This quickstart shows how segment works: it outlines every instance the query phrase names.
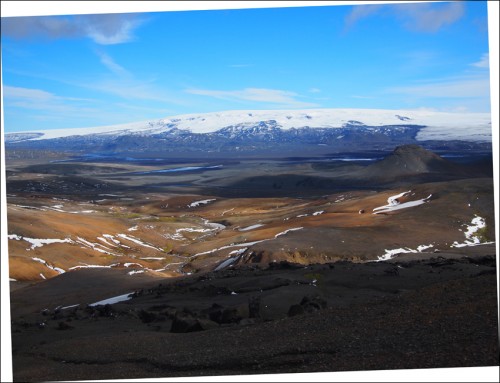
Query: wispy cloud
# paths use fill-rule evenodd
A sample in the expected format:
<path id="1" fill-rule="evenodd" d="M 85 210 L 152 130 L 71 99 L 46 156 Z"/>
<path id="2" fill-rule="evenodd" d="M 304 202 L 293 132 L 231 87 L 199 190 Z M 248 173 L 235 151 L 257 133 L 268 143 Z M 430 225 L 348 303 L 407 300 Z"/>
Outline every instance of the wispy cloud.
<path id="1" fill-rule="evenodd" d="M 37 111 L 37 113 L 46 117 L 51 116 L 54 118 L 59 118 L 71 116 L 76 117 L 82 117 L 97 111 L 93 108 L 88 105 L 95 100 L 79 98 L 59 96 L 50 92 L 44 90 L 4 85 L 3 88 L 4 101 L 6 106 L 23 109 L 29 111 Z"/>
<path id="2" fill-rule="evenodd" d="M 431 2 L 402 4 L 378 5 L 364 5 L 354 6 L 352 10 L 346 17 L 344 21 L 345 31 L 351 28 L 361 20 L 376 15 L 382 15 L 396 18 L 406 29 L 419 32 L 433 33 L 448 25 L 452 24 L 459 20 L 465 13 L 465 5 L 460 0 L 455 2 L 435 3 Z"/>
<path id="3" fill-rule="evenodd" d="M 125 79 L 121 78 L 111 79 L 104 79 L 74 84 L 80 87 L 85 88 L 120 97 L 120 98 L 128 100 L 143 100 L 156 101 L 168 103 L 182 104 L 180 100 L 174 97 L 168 95 L 166 91 L 158 88 L 153 81 L 140 80 L 133 78 Z"/>
<path id="4" fill-rule="evenodd" d="M 18 87 L 9 86 L 5 85 L 3 88 L 3 94 L 6 99 L 21 100 L 27 100 L 35 102 L 41 102 L 55 99 L 57 97 L 53 94 L 42 90 Z"/>
<path id="5" fill-rule="evenodd" d="M 167 104 L 183 105 L 186 103 L 179 98 L 172 96 L 167 90 L 158 86 L 154 78 L 145 78 L 139 77 L 129 71 L 123 66 L 116 62 L 112 57 L 102 50 L 95 51 L 101 62 L 112 74 L 105 74 L 99 77 L 95 77 L 87 81 L 73 80 L 68 81 L 71 85 L 100 92 L 118 97 L 126 100 L 147 101 L 154 101 Z"/>
<path id="6" fill-rule="evenodd" d="M 397 15 L 408 29 L 420 32 L 436 32 L 444 26 L 452 24 L 460 19 L 465 14 L 465 6 L 463 2 L 457 1 L 452 2 L 432 4 L 428 3 L 402 4 L 395 5 L 395 10 Z"/>
<path id="7" fill-rule="evenodd" d="M 192 94 L 214 97 L 215 98 L 232 101 L 250 101 L 266 103 L 289 107 L 308 107 L 319 106 L 315 104 L 301 101 L 296 98 L 301 97 L 296 93 L 289 91 L 273 89 L 259 88 L 246 88 L 241 90 L 233 90 L 229 91 L 221 90 L 193 89 L 187 89 L 186 92 Z"/>
<path id="8" fill-rule="evenodd" d="M 33 102 L 56 101 L 78 101 L 83 102 L 96 101 L 91 99 L 85 98 L 68 97 L 64 96 L 58 96 L 52 93 L 43 90 L 30 88 L 18 87 L 3 85 L 3 93 L 5 98 L 13 100 L 15 99 L 20 100 L 24 100 Z"/>
<path id="9" fill-rule="evenodd" d="M 368 17 L 377 13 L 383 8 L 383 5 L 377 5 L 360 5 L 354 6 L 352 10 L 346 17 L 344 21 L 346 31 L 348 29 L 349 29 L 360 20 L 364 18 Z"/>
<path id="10" fill-rule="evenodd" d="M 321 93 L 321 89 L 314 87 L 313 87 L 309 89 L 309 92 L 312 93 Z"/>
<path id="11" fill-rule="evenodd" d="M 108 45 L 126 43 L 134 39 L 133 31 L 144 22 L 134 14 L 95 14 L 93 15 L 50 16 L 16 17 L 2 18 L 1 30 L 2 35 L 18 39 L 31 38 L 47 38 L 56 39 L 81 38 L 86 37 L 101 45 Z"/>
<path id="12" fill-rule="evenodd" d="M 473 66 L 479 68 L 489 68 L 489 53 L 486 53 L 482 55 L 480 60 L 471 64 L 471 66 Z"/>
<path id="13" fill-rule="evenodd" d="M 109 55 L 102 51 L 96 51 L 96 52 L 100 59 L 101 63 L 107 67 L 110 71 L 119 76 L 128 77 L 130 76 L 130 73 L 123 67 L 115 62 Z"/>
<path id="14" fill-rule="evenodd" d="M 490 86 L 489 79 L 485 76 L 480 77 L 461 77 L 453 79 L 440 79 L 433 81 L 428 81 L 422 84 L 398 87 L 394 87 L 387 89 L 387 93 L 395 93 L 414 97 L 431 98 L 489 98 Z"/>
<path id="15" fill-rule="evenodd" d="M 401 94 L 414 97 L 458 99 L 456 98 L 473 99 L 471 98 L 481 99 L 489 99 L 490 93 L 490 85 L 489 72 L 483 70 L 489 68 L 489 54 L 485 52 L 478 61 L 468 65 L 479 69 L 470 69 L 457 76 L 453 77 L 430 80 L 424 80 L 414 85 L 395 87 L 390 88 L 386 90 L 387 92 Z"/>
<path id="16" fill-rule="evenodd" d="M 67 128 L 79 126 L 96 126 L 124 122 L 137 121 L 145 119 L 144 114 L 158 116 L 158 118 L 168 115 L 172 111 L 159 105 L 159 107 L 139 105 L 135 102 L 117 103 L 95 99 L 78 98 L 62 96 L 40 89 L 19 87 L 4 85 L 3 90 L 4 102 L 8 112 L 5 119 L 15 119 L 17 124 L 27 119 L 30 125 L 34 123 L 49 123 L 47 129 L 52 129 L 54 124 L 61 129 L 60 123 L 65 123 Z M 22 126 L 28 129 L 29 126 Z M 33 125 L 32 129 L 37 128 Z"/>

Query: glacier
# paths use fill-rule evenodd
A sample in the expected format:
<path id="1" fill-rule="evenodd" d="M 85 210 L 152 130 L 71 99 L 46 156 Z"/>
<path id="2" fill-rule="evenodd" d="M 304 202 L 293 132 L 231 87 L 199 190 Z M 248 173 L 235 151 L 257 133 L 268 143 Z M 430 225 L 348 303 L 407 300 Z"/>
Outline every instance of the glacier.
<path id="1" fill-rule="evenodd" d="M 116 125 L 81 128 L 58 129 L 10 133 L 5 133 L 5 143 L 11 143 L 90 135 L 109 136 L 117 136 L 136 135 L 145 136 L 159 134 L 176 129 L 195 134 L 213 133 L 225 128 L 249 129 L 264 123 L 283 130 L 306 128 L 322 128 L 369 127 L 413 125 L 422 126 L 416 137 L 417 141 L 436 140 L 440 141 L 457 140 L 480 142 L 491 142 L 492 134 L 491 117 L 489 113 L 466 113 L 442 112 L 423 110 L 348 109 L 307 109 L 305 110 L 241 110 L 207 113 L 178 115 L 152 121 L 145 121 Z"/>

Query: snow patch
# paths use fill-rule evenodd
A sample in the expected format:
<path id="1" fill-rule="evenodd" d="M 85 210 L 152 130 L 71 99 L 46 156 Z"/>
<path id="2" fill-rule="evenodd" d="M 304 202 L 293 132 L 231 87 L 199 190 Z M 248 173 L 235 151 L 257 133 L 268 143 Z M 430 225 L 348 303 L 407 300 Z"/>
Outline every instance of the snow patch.
<path id="1" fill-rule="evenodd" d="M 147 270 L 133 270 L 131 271 L 126 274 L 131 275 L 143 273 Z"/>
<path id="2" fill-rule="evenodd" d="M 59 243 L 73 243 L 73 242 L 70 238 L 62 239 L 41 239 L 25 237 L 14 234 L 7 235 L 8 239 L 19 240 L 23 240 L 31 244 L 31 247 L 26 250 L 31 250 L 38 247 L 41 247 L 48 244 Z"/>
<path id="3" fill-rule="evenodd" d="M 77 307 L 81 304 L 73 304 L 75 305 L 63 306 L 65 307 L 60 307 L 60 310 L 65 310 L 71 308 Z"/>
<path id="4" fill-rule="evenodd" d="M 112 252 L 104 246 L 100 244 L 90 242 L 78 236 L 76 242 L 84 245 L 84 246 L 96 251 L 106 254 L 116 256 L 120 256 L 122 255 L 118 254 Z"/>
<path id="5" fill-rule="evenodd" d="M 243 254 L 248 248 L 249 247 L 246 247 L 238 250 L 234 250 L 229 253 L 229 255 L 236 255 L 238 256 Z"/>
<path id="6" fill-rule="evenodd" d="M 46 261 L 40 258 L 36 257 L 32 257 L 32 260 L 41 263 L 50 269 L 55 271 L 60 274 L 66 273 L 64 272 L 66 271 L 61 268 L 53 266 Z"/>
<path id="7" fill-rule="evenodd" d="M 377 261 L 386 261 L 391 259 L 400 254 L 405 253 L 420 253 L 430 248 L 434 247 L 433 243 L 428 245 L 419 245 L 416 249 L 412 249 L 408 247 L 404 248 L 392 249 L 391 250 L 385 249 L 385 254 L 381 256 L 379 256 Z"/>
<path id="8" fill-rule="evenodd" d="M 266 226 L 263 224 L 255 224 L 244 228 L 240 228 L 239 231 L 248 231 L 261 227 Z"/>
<path id="9" fill-rule="evenodd" d="M 420 253 L 421 252 L 428 249 L 433 247 L 433 245 L 431 244 L 429 245 L 421 245 L 417 247 L 417 249 Z"/>
<path id="10" fill-rule="evenodd" d="M 207 204 L 216 200 L 217 199 L 205 199 L 207 200 L 202 200 L 193 202 L 187 206 L 190 208 L 195 207 L 197 207 L 203 204 L 203 205 Z"/>
<path id="11" fill-rule="evenodd" d="M 404 202 L 406 203 L 400 203 L 398 199 L 411 193 L 411 191 L 407 191 L 390 197 L 388 199 L 388 204 L 383 206 L 377 207 L 373 209 L 374 213 L 372 214 L 378 214 L 407 208 L 421 205 L 428 202 L 432 196 L 432 194 L 425 198 L 419 200 Z"/>
<path id="12" fill-rule="evenodd" d="M 466 239 L 462 244 L 456 241 L 449 247 L 457 247 L 455 248 L 470 246 L 475 246 L 485 244 L 490 244 L 494 243 L 493 241 L 487 242 L 481 242 L 481 238 L 476 235 L 479 230 L 486 227 L 485 219 L 479 216 L 475 215 L 471 222 L 471 225 L 466 225 L 467 229 L 464 233 Z"/>
<path id="13" fill-rule="evenodd" d="M 126 234 L 118 234 L 117 236 L 140 245 L 146 247 L 161 251 L 162 250 L 149 244 L 145 243 L 134 237 L 125 235 Z"/>
<path id="14" fill-rule="evenodd" d="M 132 298 L 133 292 L 129 293 L 118 296 L 113 297 L 103 300 L 90 304 L 89 305 L 89 306 L 93 306 L 111 304 L 119 303 L 120 302 L 129 300 Z"/>
<path id="15" fill-rule="evenodd" d="M 280 236 L 286 235 L 287 233 L 295 231 L 301 230 L 304 228 L 302 227 L 297 227 L 299 228 L 294 228 L 288 229 L 275 235 L 275 238 L 278 238 Z"/>
<path id="16" fill-rule="evenodd" d="M 124 267 L 128 268 L 129 267 L 135 265 L 140 266 L 138 267 L 142 267 L 142 265 L 138 263 L 124 263 Z"/>
<path id="17" fill-rule="evenodd" d="M 86 264 L 84 265 L 80 265 L 74 266 L 69 268 L 69 270 L 74 270 L 82 268 L 110 268 L 114 265 L 90 265 Z"/>
<path id="18" fill-rule="evenodd" d="M 238 256 L 236 256 L 227 259 L 218 265 L 214 270 L 214 271 L 218 271 L 223 269 L 229 266 L 233 263 L 238 259 Z"/>
<path id="19" fill-rule="evenodd" d="M 286 230 L 277 234 L 276 234 L 274 238 L 259 240 L 251 242 L 245 242 L 243 243 L 226 245 L 219 248 L 217 248 L 203 252 L 195 254 L 189 257 L 190 259 L 195 258 L 199 256 L 213 253 L 218 251 L 227 249 L 235 247 L 249 247 L 253 245 L 271 240 L 275 239 L 281 236 L 285 235 L 290 232 L 300 230 L 304 228 L 302 227 L 298 227 L 300 228 L 294 228 Z"/>

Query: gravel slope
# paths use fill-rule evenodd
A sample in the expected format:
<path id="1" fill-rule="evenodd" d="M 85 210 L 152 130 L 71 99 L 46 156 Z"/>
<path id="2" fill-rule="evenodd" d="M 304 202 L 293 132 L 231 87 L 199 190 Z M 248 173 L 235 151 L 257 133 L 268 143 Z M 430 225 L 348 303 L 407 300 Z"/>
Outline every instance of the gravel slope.
<path id="1" fill-rule="evenodd" d="M 30 293 L 30 288 L 19 289 L 12 293 L 13 369 L 15 381 L 125 379 L 149 377 L 202 376 L 250 374 L 488 366 L 499 366 L 496 260 L 493 246 L 489 255 L 458 255 L 447 257 L 435 255 L 426 259 L 368 263 L 339 262 L 334 264 L 303 266 L 282 262 L 264 270 L 254 267 L 216 272 L 171 280 L 144 280 L 142 286 L 130 300 L 108 306 L 86 307 L 91 300 L 109 297 L 105 270 L 94 271 L 89 289 L 89 298 L 76 303 L 72 291 L 61 288 L 61 282 L 39 284 L 36 303 L 20 311 L 15 304 Z M 62 301 L 82 304 L 78 307 L 55 311 L 56 294 Z M 113 275 L 114 295 L 130 291 L 130 284 L 119 291 L 120 275 Z M 88 270 L 83 279 L 80 272 L 68 273 L 65 281 L 89 279 Z"/>

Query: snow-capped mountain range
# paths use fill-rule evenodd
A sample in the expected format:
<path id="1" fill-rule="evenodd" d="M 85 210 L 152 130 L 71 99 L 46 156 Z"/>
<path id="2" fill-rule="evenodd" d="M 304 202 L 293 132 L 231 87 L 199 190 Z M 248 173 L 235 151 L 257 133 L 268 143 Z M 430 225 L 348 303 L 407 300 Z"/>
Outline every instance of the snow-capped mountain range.
<path id="1" fill-rule="evenodd" d="M 250 147 L 264 149 L 266 144 L 295 146 L 299 144 L 334 146 L 349 143 L 385 142 L 387 144 L 417 143 L 443 141 L 459 141 L 473 143 L 491 143 L 491 122 L 489 113 L 451 113 L 415 110 L 335 109 L 232 111 L 198 114 L 179 115 L 153 121 L 137 122 L 119 125 L 84 128 L 46 130 L 5 134 L 5 143 L 17 146 L 41 147 L 48 148 L 53 147 L 73 150 L 78 147 L 99 150 L 127 151 L 127 145 L 131 145 L 135 151 L 160 150 L 178 149 L 184 146 L 192 150 L 204 146 L 207 151 L 220 150 L 223 146 L 227 151 L 232 145 L 235 149 Z"/>

